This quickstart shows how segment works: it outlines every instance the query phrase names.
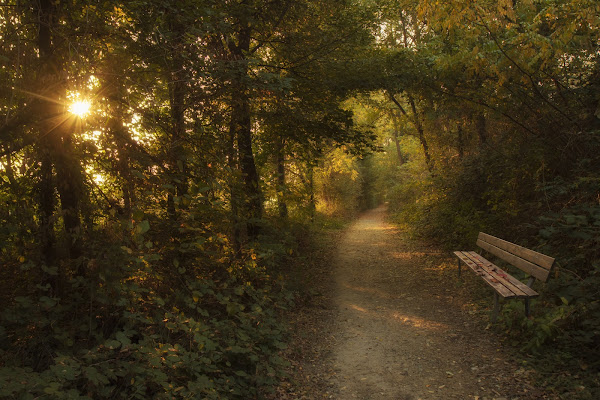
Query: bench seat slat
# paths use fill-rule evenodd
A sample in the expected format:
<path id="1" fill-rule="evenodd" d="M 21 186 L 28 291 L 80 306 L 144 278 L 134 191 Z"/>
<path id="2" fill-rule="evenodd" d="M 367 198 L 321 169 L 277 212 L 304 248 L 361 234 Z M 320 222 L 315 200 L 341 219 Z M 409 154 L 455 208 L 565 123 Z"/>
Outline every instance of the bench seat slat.
<path id="1" fill-rule="evenodd" d="M 539 295 L 536 291 L 531 288 L 513 276 L 507 273 L 500 268 L 483 257 L 475 252 L 470 252 L 469 254 L 472 259 L 477 263 L 483 267 L 491 270 L 508 282 L 511 286 L 511 290 L 513 290 L 516 294 L 520 292 L 522 293 L 517 296 L 520 297 L 526 298 L 529 297 L 535 297 Z M 496 271 L 492 270 L 496 269 Z"/>
<path id="2" fill-rule="evenodd" d="M 474 261 L 468 256 L 469 252 L 456 251 L 454 254 L 478 275 L 500 295 L 504 298 L 514 298 L 518 296 L 515 293 L 502 284 L 501 281 L 489 273 L 486 269 L 482 268 Z"/>
<path id="3" fill-rule="evenodd" d="M 520 298 L 529 297 L 529 294 L 522 288 L 524 287 L 528 289 L 523 283 L 515 284 L 509 279 L 510 275 L 500 268 L 487 260 L 475 252 L 463 252 L 468 257 L 480 268 L 484 269 L 490 276 L 493 281 L 497 281 L 508 289 L 514 295 L 510 298 Z"/>

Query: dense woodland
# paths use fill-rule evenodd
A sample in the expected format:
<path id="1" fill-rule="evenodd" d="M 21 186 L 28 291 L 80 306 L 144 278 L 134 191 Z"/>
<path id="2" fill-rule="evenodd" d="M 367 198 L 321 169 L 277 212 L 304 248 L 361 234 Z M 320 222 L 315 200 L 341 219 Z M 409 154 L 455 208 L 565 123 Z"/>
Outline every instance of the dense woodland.
<path id="1" fill-rule="evenodd" d="M 524 354 L 541 354 L 548 385 L 591 399 L 600 382 L 600 4 L 595 0 L 485 0 L 476 2 L 409 0 L 134 0 L 4 0 L 0 10 L 0 399 L 181 398 L 258 398 L 280 380 L 286 339 L 279 311 L 293 306 L 294 293 L 287 287 L 284 265 L 293 265 L 306 249 L 305 238 L 328 222 L 387 201 L 396 221 L 413 234 L 451 249 L 471 245 L 482 229 L 557 258 L 558 266 L 533 306 L 533 318 L 524 318 L 521 301 L 506 305 L 498 329 Z"/>

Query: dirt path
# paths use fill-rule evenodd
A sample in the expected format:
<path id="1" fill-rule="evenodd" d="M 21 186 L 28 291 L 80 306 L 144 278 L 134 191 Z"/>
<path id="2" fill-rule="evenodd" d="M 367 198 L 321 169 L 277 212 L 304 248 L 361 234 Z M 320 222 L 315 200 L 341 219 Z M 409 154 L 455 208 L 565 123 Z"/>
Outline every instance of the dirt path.
<path id="1" fill-rule="evenodd" d="M 335 283 L 332 298 L 334 321 L 329 333 L 330 350 L 320 363 L 332 367 L 325 380 L 328 390 L 324 397 L 344 399 L 504 399 L 545 398 L 520 377 L 521 369 L 509 360 L 493 333 L 485 330 L 484 322 L 473 318 L 456 298 L 455 282 L 443 283 L 449 281 L 435 267 L 439 253 L 426 248 L 411 248 L 414 244 L 402 238 L 400 232 L 385 221 L 385 208 L 378 208 L 365 214 L 347 230 L 338 246 L 334 269 Z"/>

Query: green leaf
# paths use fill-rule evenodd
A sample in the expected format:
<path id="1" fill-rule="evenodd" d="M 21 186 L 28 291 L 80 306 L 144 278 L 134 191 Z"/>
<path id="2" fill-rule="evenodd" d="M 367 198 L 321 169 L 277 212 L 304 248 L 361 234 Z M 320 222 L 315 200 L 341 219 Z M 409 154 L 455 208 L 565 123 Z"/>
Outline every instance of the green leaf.
<path id="1" fill-rule="evenodd" d="M 197 291 L 193 291 L 192 296 L 194 302 L 198 302 L 199 300 L 202 296 L 201 292 Z"/>
<path id="2" fill-rule="evenodd" d="M 138 220 L 142 220 L 146 214 L 141 210 L 138 209 L 134 211 L 132 215 L 132 218 L 137 221 Z M 142 178 L 144 178 L 143 176 L 142 174 Z"/>
<path id="3" fill-rule="evenodd" d="M 231 315 L 236 313 L 238 310 L 238 308 L 236 303 L 230 303 L 232 302 L 228 303 L 226 307 L 227 313 Z"/>
<path id="4" fill-rule="evenodd" d="M 130 345 L 131 343 L 130 339 L 126 336 L 124 332 L 118 332 L 115 336 L 116 339 L 121 343 L 123 347 Z"/>
<path id="5" fill-rule="evenodd" d="M 136 227 L 136 234 L 141 235 L 149 231 L 150 227 L 148 220 L 142 220 Z"/>
<path id="6" fill-rule="evenodd" d="M 55 382 L 51 382 L 45 389 L 44 387 L 44 393 L 51 395 L 57 395 L 61 393 L 59 389 L 61 388 L 61 387 L 60 383 Z"/>
<path id="7" fill-rule="evenodd" d="M 104 342 L 104 346 L 110 349 L 117 349 L 121 347 L 121 342 L 117 340 L 110 339 Z"/>
<path id="8" fill-rule="evenodd" d="M 40 296 L 39 302 L 47 308 L 50 308 L 56 305 L 57 304 L 56 300 L 46 296 L 42 296 L 41 298 Z"/>
<path id="9" fill-rule="evenodd" d="M 57 276 L 58 274 L 58 268 L 56 267 L 47 267 L 44 265 L 42 265 L 41 268 L 44 272 L 52 276 Z"/>
<path id="10" fill-rule="evenodd" d="M 88 380 L 97 386 L 109 384 L 109 381 L 107 377 L 99 372 L 95 367 L 89 366 L 84 369 L 84 373 Z"/>

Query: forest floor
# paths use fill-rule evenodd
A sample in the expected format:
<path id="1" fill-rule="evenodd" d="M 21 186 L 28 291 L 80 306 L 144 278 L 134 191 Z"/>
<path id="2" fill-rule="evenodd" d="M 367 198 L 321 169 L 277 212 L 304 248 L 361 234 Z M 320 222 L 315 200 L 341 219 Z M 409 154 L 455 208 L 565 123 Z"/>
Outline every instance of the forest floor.
<path id="1" fill-rule="evenodd" d="M 487 328 L 489 317 L 475 310 L 456 274 L 456 263 L 448 263 L 448 255 L 420 242 L 406 238 L 400 230 L 387 222 L 385 208 L 381 207 L 367 212 L 334 239 L 318 260 L 311 264 L 302 277 L 308 282 L 303 299 L 290 314 L 293 343 L 285 356 L 291 363 L 289 380 L 278 388 L 275 399 L 385 399 L 402 400 L 433 399 L 545 399 L 554 398 L 532 385 L 531 371 L 509 356 L 512 350 L 504 347 L 498 335 Z"/>

